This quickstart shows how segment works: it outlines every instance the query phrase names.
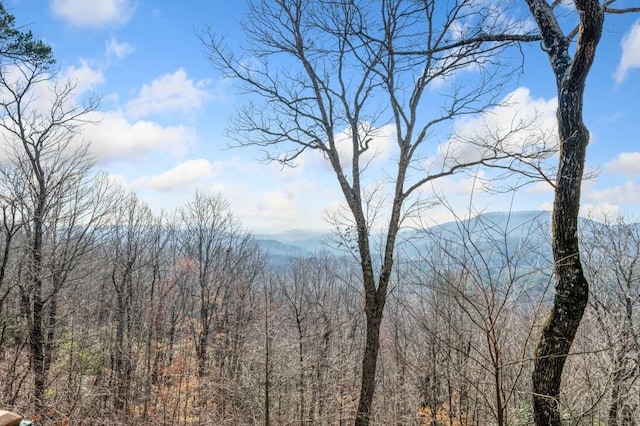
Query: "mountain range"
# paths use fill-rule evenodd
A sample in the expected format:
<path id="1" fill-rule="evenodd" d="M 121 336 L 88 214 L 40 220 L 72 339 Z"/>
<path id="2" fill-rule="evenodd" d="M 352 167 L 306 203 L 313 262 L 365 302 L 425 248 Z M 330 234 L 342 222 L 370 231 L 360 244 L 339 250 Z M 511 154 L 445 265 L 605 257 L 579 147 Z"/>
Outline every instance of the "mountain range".
<path id="1" fill-rule="evenodd" d="M 448 222 L 419 230 L 413 229 L 400 231 L 398 245 L 403 248 L 404 253 L 411 256 L 421 251 L 429 241 L 436 239 L 440 241 L 460 242 L 465 239 L 480 243 L 490 241 L 502 240 L 515 244 L 519 241 L 532 238 L 547 239 L 550 234 L 551 224 L 551 213 L 547 211 L 521 211 L 517 212 L 495 212 L 483 213 L 467 220 Z M 307 257 L 324 250 L 338 254 L 346 252 L 338 248 L 333 234 L 300 230 L 293 230 L 274 234 L 255 234 L 254 236 L 261 247 L 272 256 L 293 257 Z"/>

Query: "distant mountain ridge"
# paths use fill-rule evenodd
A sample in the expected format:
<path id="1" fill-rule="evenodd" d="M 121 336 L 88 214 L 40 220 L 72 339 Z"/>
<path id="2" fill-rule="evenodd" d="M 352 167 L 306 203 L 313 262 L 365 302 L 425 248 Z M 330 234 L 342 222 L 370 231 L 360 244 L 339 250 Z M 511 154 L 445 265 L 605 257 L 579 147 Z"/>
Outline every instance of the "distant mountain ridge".
<path id="1" fill-rule="evenodd" d="M 270 234 L 262 233 L 254 234 L 254 237 L 260 246 L 267 252 L 272 255 L 281 256 L 290 256 L 307 257 L 311 256 L 316 252 L 327 249 L 325 242 L 331 237 L 331 233 L 325 233 L 314 231 L 294 230 L 290 230 L 279 233 Z"/>
<path id="2" fill-rule="evenodd" d="M 473 235 L 484 234 L 483 238 L 497 238 L 506 235 L 511 239 L 518 239 L 528 235 L 534 227 L 548 234 L 551 228 L 551 212 L 540 210 L 536 211 L 496 212 L 486 212 L 462 221 L 454 221 L 432 226 L 422 230 L 401 231 L 399 241 L 408 240 L 424 239 L 431 235 L 437 235 L 454 238 L 462 233 Z M 319 251 L 339 252 L 331 242 L 334 234 L 314 231 L 292 230 L 273 234 L 259 233 L 254 235 L 259 245 L 268 253 L 278 256 L 308 257 Z"/>

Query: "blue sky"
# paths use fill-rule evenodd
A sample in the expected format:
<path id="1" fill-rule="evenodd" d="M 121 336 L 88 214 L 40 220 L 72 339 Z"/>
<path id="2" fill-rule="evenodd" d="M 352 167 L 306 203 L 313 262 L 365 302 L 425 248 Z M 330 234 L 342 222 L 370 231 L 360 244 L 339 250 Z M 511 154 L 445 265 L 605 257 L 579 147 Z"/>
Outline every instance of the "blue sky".
<path id="1" fill-rule="evenodd" d="M 337 209 L 342 200 L 336 180 L 319 156 L 308 155 L 298 168 L 283 170 L 276 164 L 265 165 L 259 161 L 260 154 L 251 150 L 229 149 L 225 131 L 229 117 L 244 102 L 231 82 L 224 80 L 206 59 L 196 33 L 208 26 L 215 32 L 226 35 L 232 45 L 240 37 L 243 3 L 218 0 L 192 2 L 129 0 L 5 0 L 5 8 L 16 17 L 17 23 L 39 35 L 52 46 L 62 75 L 77 81 L 78 96 L 97 92 L 102 98 L 100 109 L 93 115 L 99 124 L 84 128 L 82 137 L 91 143 L 100 168 L 125 187 L 135 191 L 156 211 L 170 210 L 187 202 L 196 190 L 223 195 L 247 228 L 259 232 L 275 232 L 287 229 L 326 229 L 325 214 Z M 582 214 L 621 213 L 637 217 L 640 212 L 640 72 L 640 17 L 636 15 L 608 16 L 597 60 L 588 81 L 585 105 L 585 121 L 592 133 L 587 166 L 598 173 L 584 185 Z M 525 73 L 513 88 L 512 95 L 523 112 L 536 110 L 542 125 L 553 129 L 555 108 L 555 85 L 546 59 L 537 45 L 523 48 L 526 54 Z M 537 184 L 523 188 L 515 197 L 476 194 L 473 198 L 476 210 L 515 210 L 551 209 L 552 194 L 548 186 Z M 474 181 L 470 176 L 460 175 L 437 183 L 431 190 L 448 195 L 451 206 L 456 209 L 468 207 Z M 380 170 L 393 155 L 391 141 L 380 140 Z M 448 220 L 452 216 L 446 209 L 436 208 L 429 213 L 428 223 Z M 461 128 L 475 126 L 472 119 L 455 124 Z"/>

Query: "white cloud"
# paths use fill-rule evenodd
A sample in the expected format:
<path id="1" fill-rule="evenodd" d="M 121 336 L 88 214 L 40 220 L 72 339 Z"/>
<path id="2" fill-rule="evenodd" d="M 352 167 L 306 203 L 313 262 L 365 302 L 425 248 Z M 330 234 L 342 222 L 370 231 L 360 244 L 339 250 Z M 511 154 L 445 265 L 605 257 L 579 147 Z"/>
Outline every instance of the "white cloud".
<path id="1" fill-rule="evenodd" d="M 387 125 L 377 128 L 372 127 L 368 122 L 361 125 L 361 139 L 367 141 L 369 147 L 360 155 L 360 166 L 363 171 L 369 166 L 380 165 L 384 165 L 397 151 L 398 147 L 395 138 L 395 129 L 393 125 Z M 330 163 L 319 150 L 307 150 L 302 156 L 297 159 L 296 167 L 286 173 L 290 176 L 296 176 L 300 174 L 302 167 L 315 165 L 321 170 L 327 172 L 332 170 Z M 348 173 L 352 169 L 353 148 L 350 128 L 346 128 L 335 136 L 336 146 L 341 162 L 344 171 Z"/>
<path id="2" fill-rule="evenodd" d="M 260 217 L 274 219 L 280 221 L 290 221 L 295 219 L 299 214 L 296 204 L 294 201 L 294 194 L 286 190 L 279 190 L 266 191 L 258 201 L 256 212 Z"/>
<path id="3" fill-rule="evenodd" d="M 314 181 L 306 180 L 298 180 L 278 185 L 270 185 L 272 177 L 267 170 L 262 176 L 259 171 L 252 175 L 257 183 L 253 184 L 240 177 L 236 179 L 229 179 L 235 172 L 225 162 L 225 173 L 220 177 L 227 180 L 218 180 L 209 186 L 208 193 L 220 193 L 230 204 L 235 215 L 242 220 L 243 225 L 256 232 L 276 232 L 289 229 L 323 228 L 327 226 L 322 221 L 322 211 L 330 201 L 334 199 L 332 191 L 328 192 Z"/>
<path id="4" fill-rule="evenodd" d="M 186 72 L 181 68 L 172 74 L 168 74 L 156 79 L 149 85 L 144 85 L 137 98 L 127 103 L 127 113 L 133 117 L 141 117 L 153 114 L 170 112 L 187 113 L 200 107 L 203 103 L 210 95 L 206 88 L 209 84 L 209 80 L 202 80 L 195 82 L 187 76 Z"/>
<path id="5" fill-rule="evenodd" d="M 552 150 L 557 146 L 556 123 L 555 115 L 557 106 L 556 98 L 548 100 L 540 98 L 533 98 L 528 88 L 520 87 L 510 94 L 497 106 L 485 112 L 479 116 L 467 117 L 458 120 L 454 125 L 454 135 L 448 142 L 441 144 L 435 157 L 429 159 L 425 165 L 427 169 L 433 172 L 449 167 L 456 164 L 480 160 L 490 154 L 492 146 L 506 152 L 532 153 L 542 149 Z"/>
<path id="6" fill-rule="evenodd" d="M 295 200 L 295 196 L 286 189 L 282 188 L 261 192 L 246 184 L 235 182 L 217 182 L 209 187 L 211 193 L 220 193 L 230 204 L 235 215 L 242 220 L 242 223 L 255 231 L 264 231 L 269 229 L 280 230 L 299 227 L 300 221 L 305 222 L 304 216 L 300 211 L 300 205 L 299 200 Z"/>
<path id="7" fill-rule="evenodd" d="M 106 54 L 108 59 L 114 58 L 118 60 L 122 60 L 123 59 L 134 51 L 134 47 L 130 44 L 125 42 L 120 43 L 114 38 L 112 38 L 106 42 Z"/>
<path id="8" fill-rule="evenodd" d="M 81 60 L 80 66 L 71 66 L 65 71 L 63 80 L 67 80 L 76 85 L 74 93 L 77 96 L 89 91 L 94 90 L 97 85 L 104 83 L 104 76 L 102 71 L 92 69 L 86 60 Z"/>
<path id="9" fill-rule="evenodd" d="M 49 78 L 44 77 L 32 85 L 29 91 L 29 102 L 23 102 L 23 115 L 28 116 L 32 114 L 47 114 L 55 100 L 56 94 L 54 89 L 55 81 Z M 2 77 L 5 82 L 3 86 L 15 88 L 24 86 L 24 75 L 31 75 L 29 70 L 19 65 L 8 65 L 2 69 Z M 14 97 L 9 90 L 4 87 L 0 87 L 0 100 L 3 102 L 11 102 Z M 75 103 L 75 99 L 66 99 L 67 102 Z"/>
<path id="10" fill-rule="evenodd" d="M 181 190 L 187 188 L 201 180 L 209 178 L 219 173 L 222 166 L 220 163 L 212 163 L 205 159 L 196 159 L 187 161 L 163 173 L 147 178 L 143 178 L 137 181 L 135 185 L 143 185 L 155 190 L 162 191 L 170 191 Z"/>
<path id="11" fill-rule="evenodd" d="M 623 185 L 615 186 L 600 190 L 589 191 L 585 196 L 585 199 L 588 203 L 608 205 L 617 205 L 636 204 L 640 202 L 640 185 L 637 184 L 631 181 L 626 181 Z"/>
<path id="12" fill-rule="evenodd" d="M 621 83 L 624 81 L 629 70 L 635 68 L 640 68 L 640 19 L 634 23 L 629 32 L 626 34 L 621 42 L 622 49 L 622 53 L 620 61 L 614 75 L 614 78 L 617 83 Z"/>
<path id="13" fill-rule="evenodd" d="M 129 160 L 141 157 L 150 153 L 167 152 L 177 155 L 181 153 L 187 145 L 193 143 L 196 139 L 195 130 L 189 127 L 181 126 L 172 126 L 164 127 L 157 123 L 149 121 L 143 121 L 129 122 L 120 111 L 111 111 L 106 113 L 94 112 L 89 118 L 97 124 L 84 126 L 80 138 L 90 143 L 90 151 L 98 160 L 103 162 L 113 160 Z"/>
<path id="14" fill-rule="evenodd" d="M 368 140 L 368 149 L 361 155 L 361 165 L 372 163 L 385 163 L 396 152 L 398 147 L 395 138 L 395 127 L 392 125 L 374 128 L 367 123 L 362 125 L 363 131 L 366 135 L 363 139 Z M 353 154 L 353 148 L 350 129 L 343 132 L 336 137 L 339 152 L 344 166 L 350 170 Z"/>
<path id="15" fill-rule="evenodd" d="M 628 176 L 632 177 L 636 176 L 640 176 L 640 152 L 624 152 L 619 154 L 617 158 L 611 161 L 604 166 L 604 170 L 609 173 Z"/>
<path id="16" fill-rule="evenodd" d="M 99 27 L 110 24 L 122 24 L 127 22 L 133 14 L 134 8 L 129 0 L 52 0 L 50 3 L 50 8 L 54 15 L 65 20 L 74 25 L 81 27 Z"/>
<path id="17" fill-rule="evenodd" d="M 475 174 L 471 175 L 449 176 L 431 181 L 430 189 L 424 188 L 423 192 L 428 195 L 434 194 L 435 195 L 445 197 L 445 198 L 450 197 L 460 196 L 464 199 L 469 199 L 475 193 L 483 190 L 482 182 L 487 177 L 483 170 L 475 170 Z"/>
<path id="18" fill-rule="evenodd" d="M 34 121 L 48 123 L 53 110 L 57 108 L 57 113 L 63 110 L 68 118 L 70 111 L 75 111 L 74 115 L 84 110 L 80 102 L 86 92 L 95 90 L 96 86 L 104 82 L 104 77 L 101 71 L 93 69 L 86 61 L 82 60 L 78 66 L 70 66 L 60 73 L 53 75 L 44 75 L 30 87 L 23 99 L 22 116 L 27 118 L 26 128 L 30 128 Z M 3 70 L 3 77 L 8 87 L 24 87 L 24 77 L 30 75 L 30 71 L 20 66 L 6 66 Z M 13 135 L 4 135 L 0 131 L 0 147 L 4 148 L 5 144 L 12 144 L 17 141 Z M 14 97 L 8 90 L 0 90 L 0 100 L 4 102 L 11 102 Z M 69 123 L 71 127 L 95 116 L 96 112 L 87 114 Z M 89 127 L 80 127 L 76 130 L 83 131 Z M 67 91 L 69 84 L 74 86 L 71 91 Z M 82 134 L 76 140 L 82 140 Z M 5 116 L 4 121 L 9 119 Z M 0 158 L 4 158 L 1 153 Z"/>
<path id="19" fill-rule="evenodd" d="M 538 181 L 526 187 L 525 192 L 531 194 L 554 194 L 554 187 L 545 181 Z"/>
<path id="20" fill-rule="evenodd" d="M 58 74 L 44 74 L 31 85 L 28 91 L 29 102 L 23 102 L 23 115 L 31 114 L 36 112 L 48 116 L 53 105 L 64 101 L 64 107 L 68 110 L 78 107 L 78 99 L 87 92 L 95 90 L 97 86 L 105 82 L 102 71 L 91 67 L 88 61 L 81 59 L 79 64 L 70 66 Z M 20 65 L 6 65 L 2 71 L 7 87 L 24 87 L 25 77 L 32 76 L 32 70 Z M 5 89 L 0 91 L 0 99 L 5 101 L 13 96 Z M 61 89 L 68 84 L 75 85 L 72 91 L 68 92 Z"/>

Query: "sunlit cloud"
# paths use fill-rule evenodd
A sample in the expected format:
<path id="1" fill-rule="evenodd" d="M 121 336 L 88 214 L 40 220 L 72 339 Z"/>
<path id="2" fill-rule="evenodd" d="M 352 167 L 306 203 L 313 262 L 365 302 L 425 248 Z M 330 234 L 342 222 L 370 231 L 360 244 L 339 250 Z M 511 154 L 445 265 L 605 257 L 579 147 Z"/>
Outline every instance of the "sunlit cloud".
<path id="1" fill-rule="evenodd" d="M 629 70 L 640 68 L 640 18 L 633 25 L 629 31 L 624 37 L 621 42 L 622 50 L 622 54 L 618 65 L 614 74 L 614 78 L 617 83 L 621 83 L 625 80 Z"/>
<path id="2" fill-rule="evenodd" d="M 532 97 L 529 89 L 520 87 L 504 98 L 500 104 L 478 116 L 460 118 L 454 125 L 453 135 L 449 140 L 439 146 L 437 154 L 426 161 L 425 168 L 430 172 L 438 172 L 454 165 L 477 161 L 492 154 L 494 147 L 504 152 L 512 152 L 521 154 L 525 152 L 533 152 L 542 148 L 552 151 L 557 144 L 556 127 L 556 119 L 555 115 L 557 104 L 555 99 L 546 99 Z"/>
<path id="3" fill-rule="evenodd" d="M 127 113 L 132 117 L 136 118 L 143 117 L 155 114 L 172 113 L 185 114 L 201 107 L 206 100 L 211 96 L 207 89 L 210 80 L 205 80 L 195 81 L 189 78 L 185 70 L 181 68 L 174 73 L 164 75 L 154 80 L 149 85 L 145 84 L 140 91 L 138 97 L 128 102 L 126 106 Z"/>
<path id="4" fill-rule="evenodd" d="M 604 171 L 608 173 L 632 177 L 640 176 L 640 152 L 624 152 L 619 154 L 616 158 L 608 163 L 604 167 Z"/>
<path id="5" fill-rule="evenodd" d="M 131 17 L 135 9 L 132 3 L 128 0 L 99 0 L 95 1 L 77 0 L 52 0 L 50 3 L 50 9 L 55 16 L 63 19 L 73 25 L 81 27 L 100 27 L 112 24 L 125 24 Z"/>
<path id="6" fill-rule="evenodd" d="M 525 187 L 525 192 L 531 194 L 554 194 L 554 187 L 546 181 L 539 181 Z"/>
<path id="7" fill-rule="evenodd" d="M 86 60 L 81 60 L 79 66 L 71 66 L 64 71 L 63 80 L 68 80 L 70 83 L 75 85 L 74 95 L 78 96 L 84 93 L 95 90 L 97 86 L 104 83 L 105 79 L 102 70 L 92 68 Z"/>
<path id="8" fill-rule="evenodd" d="M 126 161 L 140 158 L 151 153 L 169 153 L 176 156 L 181 154 L 187 147 L 196 140 L 195 129 L 185 126 L 164 126 L 156 122 L 140 120 L 131 122 L 119 111 L 99 112 L 95 111 L 89 117 L 95 124 L 84 126 L 80 138 L 90 144 L 90 152 L 102 163 L 115 160 Z"/>
<path id="9" fill-rule="evenodd" d="M 613 217 L 619 216 L 621 212 L 621 208 L 619 205 L 606 203 L 602 203 L 594 204 L 586 203 L 580 206 L 580 216 L 599 221 L 604 221 L 609 219 Z"/>
<path id="10" fill-rule="evenodd" d="M 207 180 L 218 174 L 222 168 L 222 163 L 212 163 L 205 159 L 197 159 L 184 162 L 165 172 L 149 177 L 142 178 L 135 183 L 138 185 L 144 185 L 152 189 L 160 191 L 174 191 L 187 189 L 191 189 L 194 184 Z"/>
<path id="11" fill-rule="evenodd" d="M 585 194 L 585 200 L 589 203 L 596 204 L 619 205 L 636 204 L 640 202 L 640 185 L 631 181 L 627 181 L 620 185 L 614 186 L 600 190 L 594 190 L 590 191 Z"/>

